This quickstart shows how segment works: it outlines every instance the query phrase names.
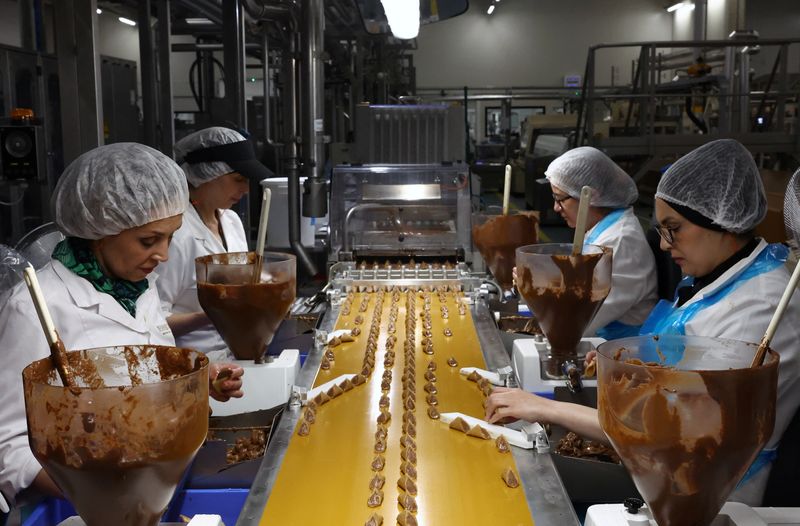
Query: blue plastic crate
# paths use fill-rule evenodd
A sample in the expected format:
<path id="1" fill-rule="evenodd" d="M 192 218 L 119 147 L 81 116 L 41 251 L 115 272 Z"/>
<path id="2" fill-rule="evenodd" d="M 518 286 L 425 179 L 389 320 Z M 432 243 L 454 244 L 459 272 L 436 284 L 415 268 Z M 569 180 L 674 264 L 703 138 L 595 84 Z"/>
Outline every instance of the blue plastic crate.
<path id="1" fill-rule="evenodd" d="M 162 520 L 166 522 L 181 522 L 179 515 L 191 516 L 198 514 L 219 514 L 226 526 L 234 526 L 237 520 L 250 489 L 231 488 L 233 489 L 212 489 L 184 490 L 178 493 L 169 509 Z M 77 514 L 69 501 L 61 499 L 47 499 L 37 506 L 28 518 L 23 522 L 22 526 L 55 526 L 64 520 Z"/>

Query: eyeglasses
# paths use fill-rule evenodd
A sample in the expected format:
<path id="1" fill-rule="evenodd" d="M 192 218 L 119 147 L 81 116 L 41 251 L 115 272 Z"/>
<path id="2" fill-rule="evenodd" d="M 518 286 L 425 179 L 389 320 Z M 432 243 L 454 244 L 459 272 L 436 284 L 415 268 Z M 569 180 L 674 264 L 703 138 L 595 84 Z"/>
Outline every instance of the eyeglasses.
<path id="1" fill-rule="evenodd" d="M 676 232 L 680 229 L 680 225 L 672 227 L 656 225 L 654 227 L 662 239 L 668 243 L 673 246 Z"/>
<path id="2" fill-rule="evenodd" d="M 563 202 L 567 201 L 573 197 L 568 195 L 564 196 L 560 196 L 556 194 L 552 194 L 552 196 L 554 203 L 560 205 L 558 206 L 563 207 Z"/>

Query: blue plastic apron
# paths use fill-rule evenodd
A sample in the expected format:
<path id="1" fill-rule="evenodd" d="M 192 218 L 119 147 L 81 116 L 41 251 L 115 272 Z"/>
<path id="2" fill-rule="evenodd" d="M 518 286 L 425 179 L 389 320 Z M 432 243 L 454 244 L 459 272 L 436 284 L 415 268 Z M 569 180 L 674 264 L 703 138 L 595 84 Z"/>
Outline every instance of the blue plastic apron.
<path id="1" fill-rule="evenodd" d="M 712 294 L 683 308 L 676 308 L 677 298 L 677 291 L 673 302 L 662 300 L 657 304 L 642 327 L 640 334 L 645 335 L 655 334 L 662 335 L 670 334 L 685 335 L 685 326 L 697 313 L 718 303 L 749 280 L 755 277 L 773 270 L 783 265 L 787 259 L 789 251 L 786 246 L 779 244 L 770 244 L 759 254 L 751 264 L 732 281 Z M 763 449 L 751 465 L 737 486 L 740 487 L 763 468 L 771 463 L 776 458 L 776 449 Z M 680 283 L 678 288 L 689 285 L 693 282 L 693 278 L 687 277 Z"/>
<path id="2" fill-rule="evenodd" d="M 609 340 L 622 338 L 639 335 L 640 326 L 624 324 L 618 321 L 614 321 L 596 331 L 596 336 Z M 594 244 L 597 238 L 609 228 L 620 220 L 626 212 L 626 207 L 614 210 L 598 222 L 584 241 L 584 249 L 588 245 Z"/>

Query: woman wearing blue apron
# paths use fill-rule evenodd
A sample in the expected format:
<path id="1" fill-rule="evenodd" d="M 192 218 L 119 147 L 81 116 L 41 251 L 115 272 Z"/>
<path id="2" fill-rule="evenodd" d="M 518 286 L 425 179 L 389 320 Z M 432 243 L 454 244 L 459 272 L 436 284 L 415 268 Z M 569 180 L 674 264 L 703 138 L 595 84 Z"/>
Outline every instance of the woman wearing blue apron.
<path id="1" fill-rule="evenodd" d="M 552 187 L 555 211 L 562 216 L 570 227 L 575 227 L 580 194 L 583 186 L 590 186 L 593 190 L 587 223 L 587 234 L 584 243 L 610 247 L 613 251 L 611 291 L 585 333 L 586 336 L 598 336 L 609 339 L 638 335 L 641 326 L 657 301 L 657 285 L 655 261 L 640 224 L 633 211 L 632 205 L 638 198 L 637 188 L 630 176 L 601 151 L 591 147 L 580 147 L 567 152 L 552 162 L 544 172 Z"/>
<path id="2" fill-rule="evenodd" d="M 790 276 L 784 264 L 789 251 L 782 245 L 771 245 L 753 235 L 753 231 L 766 215 L 766 200 L 762 182 L 753 158 L 740 143 L 725 139 L 711 142 L 691 152 L 676 162 L 662 177 L 656 193 L 656 216 L 663 250 L 668 251 L 687 277 L 676 292 L 675 300 L 658 304 L 642 327 L 642 334 L 682 334 L 731 339 L 757 343 L 764 334 Z M 797 363 L 800 345 L 800 295 L 795 294 L 772 342 L 772 348 L 780 354 L 780 363 L 776 422 L 772 437 L 730 498 L 751 505 L 760 505 L 776 447 L 785 429 L 800 403 L 800 368 Z M 604 440 L 595 411 L 570 404 L 543 399 L 522 391 L 498 389 L 489 399 L 486 418 L 492 422 L 513 418 L 555 423 L 590 438 Z"/>

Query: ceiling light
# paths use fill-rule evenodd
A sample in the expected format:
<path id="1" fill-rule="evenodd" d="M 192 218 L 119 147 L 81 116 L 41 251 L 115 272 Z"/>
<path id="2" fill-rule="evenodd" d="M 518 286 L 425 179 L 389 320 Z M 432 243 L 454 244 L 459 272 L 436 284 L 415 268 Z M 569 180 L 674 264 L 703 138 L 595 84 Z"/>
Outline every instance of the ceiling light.
<path id="1" fill-rule="evenodd" d="M 493 4 L 491 5 L 490 5 L 487 11 L 487 14 L 490 15 L 494 12 L 495 8 L 495 5 Z"/>
<path id="2" fill-rule="evenodd" d="M 103 13 L 102 9 L 98 8 L 97 7 L 96 12 L 99 15 Z"/>
<path id="3" fill-rule="evenodd" d="M 418 37 L 420 22 L 420 0 L 381 0 L 390 28 L 394 37 L 400 39 L 412 39 Z"/>
<path id="4" fill-rule="evenodd" d="M 124 17 L 118 17 L 118 20 L 122 23 L 131 26 L 136 26 L 136 22 L 134 22 L 134 21 Z"/>
<path id="5" fill-rule="evenodd" d="M 186 18 L 185 20 L 187 24 L 193 25 L 197 25 L 212 24 L 213 22 L 207 18 Z"/>
<path id="6" fill-rule="evenodd" d="M 672 12 L 686 8 L 688 8 L 692 11 L 695 7 L 694 3 L 681 2 L 673 5 L 667 8 L 667 12 Z"/>

